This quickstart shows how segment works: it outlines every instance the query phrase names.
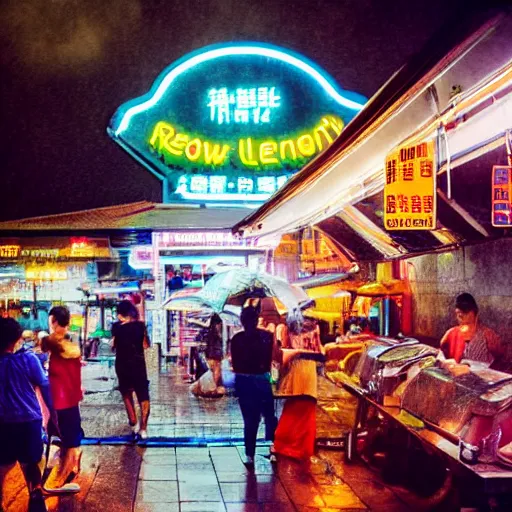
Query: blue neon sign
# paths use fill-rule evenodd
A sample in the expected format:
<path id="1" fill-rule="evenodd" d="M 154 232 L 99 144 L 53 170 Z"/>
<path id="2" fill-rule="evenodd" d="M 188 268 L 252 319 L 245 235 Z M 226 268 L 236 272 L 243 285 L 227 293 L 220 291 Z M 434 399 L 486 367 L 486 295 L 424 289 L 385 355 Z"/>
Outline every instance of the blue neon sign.
<path id="1" fill-rule="evenodd" d="M 161 74 L 147 94 L 123 104 L 112 118 L 108 131 L 111 137 L 155 174 L 169 184 L 170 200 L 264 202 L 291 176 L 332 143 L 345 126 L 364 106 L 365 98 L 357 94 L 338 89 L 333 80 L 314 64 L 297 54 L 269 45 L 248 43 L 208 47 L 188 55 L 170 66 Z"/>

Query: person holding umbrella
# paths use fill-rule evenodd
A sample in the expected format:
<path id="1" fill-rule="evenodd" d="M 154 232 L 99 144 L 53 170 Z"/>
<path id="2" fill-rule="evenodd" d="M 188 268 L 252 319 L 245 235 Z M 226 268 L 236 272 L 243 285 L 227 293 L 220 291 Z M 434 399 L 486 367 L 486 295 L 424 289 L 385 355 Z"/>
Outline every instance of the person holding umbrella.
<path id="1" fill-rule="evenodd" d="M 235 375 L 235 388 L 244 422 L 244 439 L 246 459 L 245 465 L 254 465 L 257 433 L 261 416 L 263 416 L 265 423 L 266 439 L 273 441 L 277 421 L 274 410 L 274 403 L 270 377 L 274 346 L 272 333 L 258 328 L 259 309 L 251 305 L 242 310 L 241 320 L 244 330 L 236 334 L 231 341 L 231 355 L 233 368 Z"/>

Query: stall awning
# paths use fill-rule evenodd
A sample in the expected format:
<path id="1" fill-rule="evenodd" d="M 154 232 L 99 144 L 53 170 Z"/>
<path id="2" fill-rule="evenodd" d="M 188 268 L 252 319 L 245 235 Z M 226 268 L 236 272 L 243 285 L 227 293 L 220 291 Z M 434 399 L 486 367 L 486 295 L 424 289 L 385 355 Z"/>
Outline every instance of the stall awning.
<path id="1" fill-rule="evenodd" d="M 38 232 L 51 232 L 60 233 L 67 232 L 110 231 L 145 230 L 151 231 L 184 230 L 212 230 L 231 229 L 234 223 L 246 216 L 251 210 L 243 208 L 220 207 L 216 208 L 207 208 L 192 204 L 162 204 L 142 201 L 139 202 L 67 213 L 0 222 L 0 232 L 1 236 L 8 236 L 4 233 L 31 234 Z"/>
<path id="2" fill-rule="evenodd" d="M 315 225 L 343 246 L 354 260 L 382 260 L 431 251 L 484 239 L 497 233 L 487 229 L 454 199 L 456 192 L 450 198 L 443 180 L 447 170 L 460 169 L 466 165 L 471 165 L 490 151 L 504 151 L 506 130 L 512 127 L 512 15 L 488 10 L 473 12 L 468 9 L 463 17 L 443 28 L 422 51 L 392 77 L 342 133 L 332 146 L 294 177 L 268 202 L 235 226 L 235 230 L 248 237 L 290 232 Z M 440 165 L 438 227 L 429 233 L 386 232 L 382 225 L 382 191 L 384 183 L 383 165 L 387 154 L 405 141 L 420 140 L 427 137 L 438 137 Z M 480 198 L 490 187 L 490 168 L 485 189 L 480 188 Z M 462 91 L 454 96 L 452 88 L 453 84 L 461 84 Z M 447 143 L 439 130 L 441 125 L 446 127 Z M 490 207 L 479 211 L 490 218 Z M 506 159 L 494 163 L 506 163 Z"/>

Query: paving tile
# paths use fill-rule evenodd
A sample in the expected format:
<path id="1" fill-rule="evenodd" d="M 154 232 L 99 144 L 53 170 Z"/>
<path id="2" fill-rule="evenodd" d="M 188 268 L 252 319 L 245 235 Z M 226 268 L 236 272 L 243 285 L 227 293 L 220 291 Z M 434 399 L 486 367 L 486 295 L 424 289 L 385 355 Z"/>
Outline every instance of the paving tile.
<path id="1" fill-rule="evenodd" d="M 255 503 L 239 502 L 241 503 L 226 503 L 227 512 L 261 512 L 260 505 L 261 504 Z"/>
<path id="2" fill-rule="evenodd" d="M 340 509 L 330 508 L 320 508 L 304 507 L 300 507 L 299 505 L 298 510 L 300 512 L 340 512 Z M 357 508 L 359 509 L 343 509 L 343 512 L 369 512 L 368 509 L 361 509 Z M 380 512 L 380 508 L 379 510 L 375 509 L 375 512 Z M 392 512 L 390 511 L 385 511 L 388 512 Z"/>
<path id="3" fill-rule="evenodd" d="M 225 512 L 226 508 L 223 502 L 219 501 L 220 502 L 183 502 L 180 504 L 181 512 Z"/>
<path id="4" fill-rule="evenodd" d="M 134 507 L 133 512 L 180 512 L 180 507 L 179 503 L 175 502 L 169 503 L 162 502 L 148 503 L 144 503 L 135 503 Z"/>
<path id="5" fill-rule="evenodd" d="M 143 461 L 139 475 L 139 480 L 152 481 L 156 481 L 160 480 L 164 481 L 177 480 L 177 474 L 175 465 L 156 465 L 144 462 Z"/>
<path id="6" fill-rule="evenodd" d="M 276 479 L 271 478 L 263 481 L 252 480 L 242 483 L 220 483 L 220 486 L 223 498 L 226 503 L 231 502 L 237 503 L 244 502 L 257 502 L 261 503 L 265 502 L 274 503 L 278 502 L 285 503 L 290 501 L 280 482 Z"/>
<path id="7" fill-rule="evenodd" d="M 290 503 L 264 503 L 260 505 L 261 507 L 261 512 L 296 512 L 296 510 L 292 503 L 288 502 Z"/>
<path id="8" fill-rule="evenodd" d="M 140 481 L 137 491 L 136 503 L 142 502 L 147 503 L 167 503 L 178 502 L 178 489 L 177 482 L 169 481 Z"/>
<path id="9" fill-rule="evenodd" d="M 213 465 L 217 471 L 227 470 L 228 471 L 232 471 L 236 469 L 241 469 L 245 467 L 239 455 L 237 453 L 235 457 L 229 456 L 231 457 L 212 457 L 212 461 Z"/>
<path id="10" fill-rule="evenodd" d="M 348 485 L 344 484 L 339 485 L 321 485 L 319 488 L 322 498 L 328 508 L 343 509 L 366 509 L 366 507 Z"/>
<path id="11" fill-rule="evenodd" d="M 213 471 L 214 467 L 211 461 L 200 461 L 180 462 L 179 460 L 178 465 L 178 474 L 180 470 L 189 471 L 204 472 Z"/>
<path id="12" fill-rule="evenodd" d="M 217 478 L 215 473 L 213 469 L 206 471 L 198 471 L 191 469 L 183 469 L 179 466 L 178 473 L 179 481 L 194 484 L 217 484 Z"/>
<path id="13" fill-rule="evenodd" d="M 83 508 L 89 512 L 102 512 L 106 510 L 114 512 L 128 510 L 132 507 L 133 497 L 138 486 L 138 476 L 141 463 L 140 455 L 134 446 L 110 446 L 101 447 L 99 451 L 98 464 L 99 468 L 95 479 L 84 501 Z M 163 501 L 178 501 L 169 499 Z"/>
<path id="14" fill-rule="evenodd" d="M 325 507 L 325 503 L 320 494 L 317 486 L 310 484 L 295 484 L 287 482 L 283 482 L 283 483 L 290 498 L 295 505 L 313 507 L 319 508 L 321 507 Z"/>
<path id="15" fill-rule="evenodd" d="M 247 471 L 220 472 L 218 471 L 216 475 L 219 482 L 232 483 L 242 483 L 247 481 L 248 475 Z"/>
<path id="16" fill-rule="evenodd" d="M 185 482 L 180 480 L 179 485 L 180 501 L 209 502 L 215 502 L 222 501 L 221 493 L 217 482 L 213 483 Z"/>
<path id="17" fill-rule="evenodd" d="M 176 457 L 173 450 L 169 450 L 169 452 L 155 451 L 152 449 L 147 449 L 142 455 L 143 461 L 151 464 L 152 465 L 167 465 L 176 464 Z"/>

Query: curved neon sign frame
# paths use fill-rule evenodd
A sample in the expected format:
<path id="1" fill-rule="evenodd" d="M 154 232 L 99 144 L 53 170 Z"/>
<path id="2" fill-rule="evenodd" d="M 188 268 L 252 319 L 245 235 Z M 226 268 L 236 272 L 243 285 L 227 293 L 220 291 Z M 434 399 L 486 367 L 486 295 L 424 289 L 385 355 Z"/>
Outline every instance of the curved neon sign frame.
<path id="1" fill-rule="evenodd" d="M 325 91 L 332 99 L 344 107 L 359 112 L 365 105 L 346 97 L 338 91 L 324 71 L 307 59 L 297 54 L 268 45 L 245 43 L 246 44 L 226 45 L 204 48 L 187 55 L 167 68 L 159 77 L 149 92 L 145 95 L 133 101 L 134 105 L 128 108 L 124 113 L 117 127 L 112 130 L 116 137 L 128 129 L 132 118 L 136 115 L 154 107 L 162 98 L 175 79 L 188 70 L 202 63 L 228 56 L 253 55 L 266 57 L 282 61 L 310 75 Z"/>

